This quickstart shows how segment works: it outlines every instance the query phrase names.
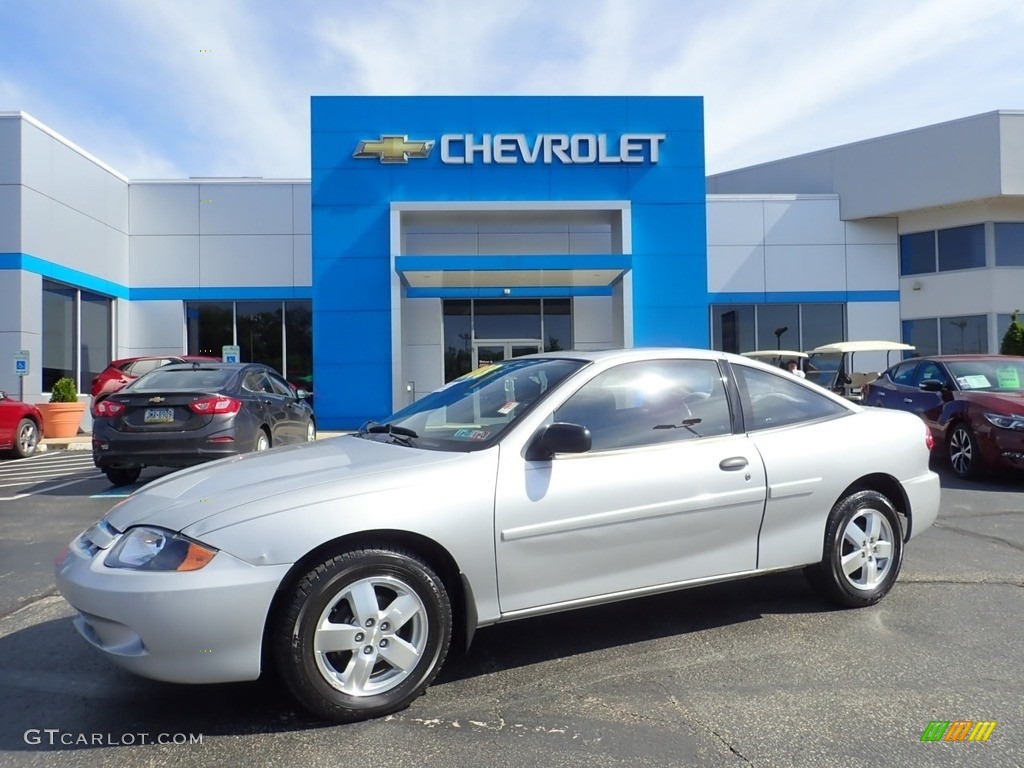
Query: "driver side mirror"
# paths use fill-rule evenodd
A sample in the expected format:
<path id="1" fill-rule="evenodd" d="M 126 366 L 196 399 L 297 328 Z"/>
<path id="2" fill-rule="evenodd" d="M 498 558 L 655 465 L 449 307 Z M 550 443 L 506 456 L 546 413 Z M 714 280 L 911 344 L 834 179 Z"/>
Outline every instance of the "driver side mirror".
<path id="1" fill-rule="evenodd" d="M 945 383 L 937 379 L 927 379 L 929 380 L 924 380 L 919 383 L 919 390 L 926 392 L 941 392 L 946 389 Z"/>
<path id="2" fill-rule="evenodd" d="M 592 437 L 588 428 L 579 424 L 559 422 L 555 422 L 541 428 L 528 446 L 526 453 L 526 460 L 537 461 L 550 460 L 557 453 L 583 453 L 589 451 L 592 445 Z"/>

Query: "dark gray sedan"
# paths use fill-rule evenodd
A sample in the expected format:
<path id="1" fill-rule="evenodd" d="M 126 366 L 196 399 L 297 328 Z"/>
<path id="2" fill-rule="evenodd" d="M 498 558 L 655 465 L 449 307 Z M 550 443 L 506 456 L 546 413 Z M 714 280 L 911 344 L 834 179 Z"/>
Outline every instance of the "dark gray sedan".
<path id="1" fill-rule="evenodd" d="M 145 466 L 186 467 L 237 454 L 266 450 L 273 446 L 315 440 L 316 420 L 303 390 L 295 390 L 274 370 L 262 364 L 192 363 L 168 365 L 152 371 L 100 402 L 95 408 L 92 441 L 94 463 L 115 486 L 134 483 Z"/>

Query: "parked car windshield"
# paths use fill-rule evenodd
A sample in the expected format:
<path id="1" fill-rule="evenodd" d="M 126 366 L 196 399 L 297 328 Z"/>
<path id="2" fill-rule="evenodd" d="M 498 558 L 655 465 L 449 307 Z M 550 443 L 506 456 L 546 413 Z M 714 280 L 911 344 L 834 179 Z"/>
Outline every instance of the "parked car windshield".
<path id="1" fill-rule="evenodd" d="M 186 390 L 213 390 L 223 388 L 237 373 L 237 369 L 184 368 L 186 369 L 169 370 L 161 368 L 154 370 L 126 386 L 123 391 L 138 392 L 143 391 Z"/>
<path id="2" fill-rule="evenodd" d="M 997 359 L 995 360 L 971 360 L 947 362 L 947 367 L 961 389 L 1006 392 L 1014 391 L 1021 392 L 1024 379 L 1024 361 L 1017 359 Z"/>
<path id="3" fill-rule="evenodd" d="M 426 449 L 465 452 L 487 448 L 527 413 L 563 380 L 586 365 L 586 361 L 569 359 L 519 358 L 479 368 L 455 380 L 415 402 L 379 423 L 371 422 L 360 430 L 360 435 L 386 434 L 389 427 L 401 430 L 394 433 L 395 440 Z"/>

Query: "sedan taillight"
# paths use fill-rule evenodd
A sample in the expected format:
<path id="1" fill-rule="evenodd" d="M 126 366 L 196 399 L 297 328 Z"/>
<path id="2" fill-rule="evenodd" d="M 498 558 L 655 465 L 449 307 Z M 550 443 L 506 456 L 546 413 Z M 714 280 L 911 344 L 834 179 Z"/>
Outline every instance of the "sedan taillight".
<path id="1" fill-rule="evenodd" d="M 196 400 L 189 404 L 189 408 L 194 412 L 198 414 L 228 414 L 237 413 L 241 407 L 241 401 L 226 396 L 218 395 Z"/>
<path id="2" fill-rule="evenodd" d="M 126 407 L 124 403 L 114 401 L 107 399 L 103 399 L 93 406 L 93 415 L 99 417 L 114 417 L 123 413 Z"/>
<path id="3" fill-rule="evenodd" d="M 925 429 L 925 443 L 928 450 L 931 451 L 933 450 L 935 445 L 935 441 L 930 429 L 926 424 Z"/>

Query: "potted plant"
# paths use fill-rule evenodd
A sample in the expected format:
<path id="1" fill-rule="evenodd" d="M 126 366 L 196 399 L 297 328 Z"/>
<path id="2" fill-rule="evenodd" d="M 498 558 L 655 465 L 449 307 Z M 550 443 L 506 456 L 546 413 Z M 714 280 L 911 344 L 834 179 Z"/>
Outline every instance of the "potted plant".
<path id="1" fill-rule="evenodd" d="M 54 383 L 51 389 L 51 395 L 49 403 L 42 403 L 38 406 L 43 416 L 43 435 L 47 438 L 68 438 L 77 435 L 85 408 L 85 403 L 78 400 L 76 384 L 72 378 L 64 377 Z"/>

